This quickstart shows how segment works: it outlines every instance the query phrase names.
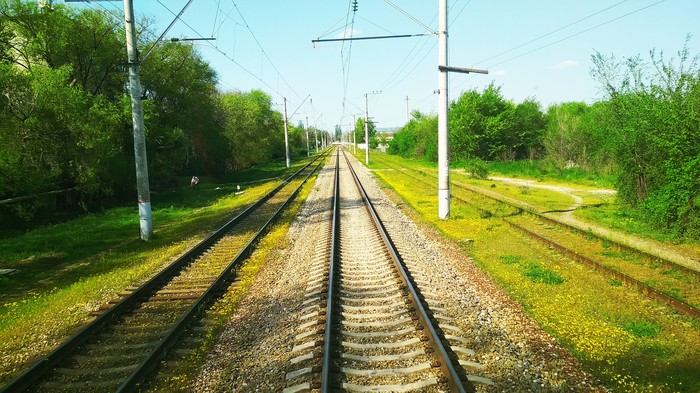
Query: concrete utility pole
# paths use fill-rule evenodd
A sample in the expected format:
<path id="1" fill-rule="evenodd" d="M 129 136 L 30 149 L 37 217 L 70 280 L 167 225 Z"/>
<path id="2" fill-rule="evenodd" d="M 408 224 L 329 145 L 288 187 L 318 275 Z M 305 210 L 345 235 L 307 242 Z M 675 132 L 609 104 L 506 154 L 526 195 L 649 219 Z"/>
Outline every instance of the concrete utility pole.
<path id="1" fill-rule="evenodd" d="M 356 137 L 356 133 L 354 129 L 353 130 L 353 154 L 356 154 L 357 146 Z"/>
<path id="2" fill-rule="evenodd" d="M 357 147 L 356 136 L 356 128 L 355 130 L 356 124 L 356 116 L 357 115 L 353 114 L 353 154 L 356 154 Z"/>
<path id="3" fill-rule="evenodd" d="M 487 70 L 454 67 L 448 66 L 448 56 L 447 45 L 448 35 L 447 0 L 439 0 L 439 5 L 438 9 L 439 19 L 438 33 L 439 37 L 438 60 L 438 69 L 439 73 L 438 84 L 438 210 L 439 218 L 444 219 L 448 219 L 450 214 L 450 202 L 451 198 L 450 193 L 449 177 L 448 112 L 448 72 L 489 74 Z"/>
<path id="4" fill-rule="evenodd" d="M 407 123 L 410 122 L 409 105 L 409 98 L 410 97 L 406 96 L 406 107 L 407 119 Z"/>
<path id="5" fill-rule="evenodd" d="M 152 223 L 146 147 L 145 141 L 143 112 L 141 94 L 142 94 L 139 73 L 139 63 L 133 7 L 133 0 L 124 0 L 125 30 L 129 72 L 129 87 L 131 99 L 135 160 L 138 201 L 140 224 L 140 239 L 147 241 L 151 239 L 153 232 L 153 227 Z"/>
<path id="6" fill-rule="evenodd" d="M 287 108 L 286 103 L 287 101 L 285 97 L 284 99 L 284 122 L 285 140 L 286 162 L 286 167 L 290 169 L 290 156 L 289 152 L 288 135 L 288 129 Z"/>
<path id="7" fill-rule="evenodd" d="M 366 163 L 368 166 L 369 162 L 369 153 L 370 145 L 368 131 L 369 126 L 368 105 L 368 95 L 371 94 L 381 94 L 381 91 L 374 91 L 370 93 L 365 93 L 365 131 L 366 153 Z"/>
<path id="8" fill-rule="evenodd" d="M 310 157 L 309 137 L 309 125 L 308 116 L 306 116 L 306 136 L 307 154 L 307 158 Z"/>
<path id="9" fill-rule="evenodd" d="M 444 219 L 449 219 L 450 209 L 449 159 L 448 136 L 448 119 L 447 115 L 448 105 L 448 77 L 447 70 L 439 70 L 438 87 L 438 199 L 438 210 L 439 218 Z M 447 0 L 439 0 L 439 19 L 438 34 L 439 36 L 438 65 L 444 67 L 448 66 L 447 37 L 448 21 L 447 16 Z"/>
<path id="10" fill-rule="evenodd" d="M 365 152 L 366 164 L 369 165 L 369 144 L 368 125 L 369 121 L 368 110 L 368 95 L 369 94 L 365 93 L 365 122 L 364 126 L 365 130 L 365 139 L 366 147 Z"/>

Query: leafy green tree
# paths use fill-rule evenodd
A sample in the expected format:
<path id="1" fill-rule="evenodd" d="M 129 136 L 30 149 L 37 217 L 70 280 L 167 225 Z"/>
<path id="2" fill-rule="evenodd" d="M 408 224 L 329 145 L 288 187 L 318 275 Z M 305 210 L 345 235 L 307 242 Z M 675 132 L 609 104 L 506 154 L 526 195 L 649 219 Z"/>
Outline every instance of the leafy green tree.
<path id="1" fill-rule="evenodd" d="M 463 93 L 458 99 L 450 104 L 449 118 L 450 124 L 449 134 L 450 142 L 450 154 L 453 160 L 465 161 L 475 157 L 485 160 L 509 160 L 526 158 L 533 155 L 540 149 L 545 120 L 538 103 L 530 99 L 518 105 L 505 100 L 501 93 L 501 89 L 492 83 L 480 93 L 474 90 Z"/>
<path id="2" fill-rule="evenodd" d="M 608 100 L 604 103 L 605 116 L 601 116 L 603 131 L 611 138 L 615 157 L 619 170 L 618 187 L 620 199 L 631 206 L 640 208 L 651 222 L 691 238 L 700 238 L 700 209 L 697 204 L 700 192 L 700 79 L 699 56 L 691 57 L 687 45 L 678 54 L 678 60 L 666 60 L 661 52 L 651 51 L 649 64 L 645 62 L 638 56 L 619 62 L 612 56 L 594 55 L 592 74 L 606 90 Z"/>
<path id="3" fill-rule="evenodd" d="M 541 157 L 544 149 L 543 144 L 543 139 L 544 131 L 547 125 L 547 119 L 545 115 L 541 110 L 540 104 L 533 99 L 528 99 L 518 104 L 510 111 L 510 118 L 509 122 L 512 128 L 510 146 L 506 149 L 504 158 L 512 159 L 533 159 Z"/>
<path id="4" fill-rule="evenodd" d="M 437 116 L 424 115 L 418 111 L 413 111 L 411 120 L 407 124 L 394 134 L 393 138 L 389 143 L 387 151 L 390 154 L 400 155 L 407 158 L 414 158 L 425 159 L 429 161 L 437 161 L 437 135 L 438 121 Z"/>
<path id="5" fill-rule="evenodd" d="M 365 119 L 361 117 L 356 120 L 354 131 L 357 143 L 365 143 Z M 373 122 L 370 121 L 368 124 L 368 134 L 371 141 L 376 134 L 376 128 Z"/>
<path id="6" fill-rule="evenodd" d="M 222 175 L 226 168 L 225 162 L 229 154 L 229 146 L 222 135 L 221 110 L 218 94 L 216 90 L 216 74 L 194 49 L 191 45 L 171 42 L 157 45 L 141 67 L 142 84 L 145 98 L 144 107 L 148 137 L 147 143 L 151 178 L 158 182 L 173 183 L 176 175 L 190 175 L 194 173 L 205 173 L 211 175 Z"/>
<path id="7" fill-rule="evenodd" d="M 226 94 L 221 97 L 224 114 L 224 135 L 230 144 L 232 154 L 227 159 L 227 170 L 237 170 L 246 168 L 256 164 L 267 162 L 272 159 L 285 157 L 283 118 L 279 112 L 273 111 L 271 98 L 264 92 L 256 90 L 246 93 L 238 92 Z"/>

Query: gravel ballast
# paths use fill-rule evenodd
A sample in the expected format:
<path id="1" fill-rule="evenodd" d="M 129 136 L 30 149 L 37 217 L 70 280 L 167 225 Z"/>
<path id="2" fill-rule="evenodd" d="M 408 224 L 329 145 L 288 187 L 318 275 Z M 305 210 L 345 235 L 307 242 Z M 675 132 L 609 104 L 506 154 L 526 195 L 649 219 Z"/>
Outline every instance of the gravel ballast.
<path id="1" fill-rule="evenodd" d="M 417 225 L 404 215 L 394 202 L 377 186 L 368 170 L 353 159 L 353 165 L 404 260 L 419 268 L 425 278 L 418 287 L 438 297 L 448 315 L 471 343 L 470 347 L 476 354 L 479 363 L 486 367 L 478 373 L 494 381 L 495 385 L 476 384 L 477 391 L 490 392 L 514 391 L 518 392 L 607 391 L 593 377 L 583 371 L 579 362 L 524 313 L 521 306 L 508 298 L 507 294 L 472 263 L 471 259 L 431 229 Z M 321 250 L 327 231 L 329 200 L 332 193 L 333 168 L 327 166 L 319 175 L 300 213 L 290 227 L 286 242 L 260 272 L 250 290 L 209 355 L 196 383 L 196 391 L 239 392 L 270 392 L 284 389 L 296 329 L 299 325 L 309 267 L 319 258 L 325 257 Z"/>

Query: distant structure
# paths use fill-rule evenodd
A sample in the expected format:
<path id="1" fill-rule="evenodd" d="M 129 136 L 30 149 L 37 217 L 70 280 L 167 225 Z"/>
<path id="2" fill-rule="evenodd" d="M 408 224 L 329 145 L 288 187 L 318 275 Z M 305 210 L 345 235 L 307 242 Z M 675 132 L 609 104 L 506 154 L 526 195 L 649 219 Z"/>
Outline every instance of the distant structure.
<path id="1" fill-rule="evenodd" d="M 379 141 L 384 140 L 385 144 L 379 143 L 378 147 L 382 152 L 386 152 L 387 147 L 389 142 L 393 139 L 394 134 L 401 128 L 399 127 L 386 127 L 382 128 L 377 128 L 376 130 Z"/>

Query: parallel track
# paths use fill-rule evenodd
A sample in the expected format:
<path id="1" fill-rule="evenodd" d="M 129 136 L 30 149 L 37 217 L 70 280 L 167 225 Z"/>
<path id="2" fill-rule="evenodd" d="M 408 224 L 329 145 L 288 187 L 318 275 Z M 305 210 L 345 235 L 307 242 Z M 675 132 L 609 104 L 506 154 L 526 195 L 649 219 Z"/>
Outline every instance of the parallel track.
<path id="1" fill-rule="evenodd" d="M 672 261 L 665 259 L 611 240 L 602 238 L 581 230 L 568 224 L 552 219 L 532 210 L 486 194 L 474 188 L 456 184 L 459 189 L 486 199 L 514 210 L 514 212 L 506 215 L 499 215 L 481 205 L 469 200 L 452 195 L 452 199 L 456 200 L 479 211 L 483 217 L 500 217 L 512 228 L 554 249 L 563 254 L 587 265 L 611 277 L 634 287 L 646 296 L 663 302 L 680 312 L 696 318 L 700 318 L 700 309 L 682 300 L 673 297 L 654 287 L 626 274 L 606 266 L 602 263 L 580 253 L 521 225 L 508 218 L 514 216 L 525 213 L 530 216 L 547 224 L 556 225 L 562 228 L 576 233 L 581 236 L 592 236 L 619 250 L 636 254 L 642 257 L 656 262 L 666 269 L 675 269 L 683 273 L 696 283 L 700 280 L 700 272 L 687 268 Z M 419 177 L 407 174 L 411 178 L 427 185 L 434 185 Z M 430 175 L 422 171 L 417 171 L 424 175 Z"/>
<path id="2" fill-rule="evenodd" d="M 312 266 L 314 280 L 309 286 L 304 317 L 293 351 L 295 355 L 287 375 L 288 387 L 286 393 L 318 388 L 322 392 L 341 390 L 348 391 L 441 391 L 464 392 L 474 389 L 464 370 L 454 364 L 463 364 L 454 353 L 439 325 L 392 242 L 347 158 L 343 169 L 342 160 L 336 155 L 335 178 L 332 219 L 330 226 L 329 257 L 328 266 Z M 484 378 L 480 378 L 481 383 L 492 383 Z M 480 368 L 477 363 L 463 362 Z"/>
<path id="3" fill-rule="evenodd" d="M 29 391 L 99 391 L 129 392 L 136 390 L 141 382 L 156 368 L 168 349 L 174 345 L 185 330 L 222 291 L 233 278 L 231 273 L 252 251 L 258 240 L 294 198 L 305 182 L 324 162 L 323 157 L 318 157 L 284 181 L 277 187 L 174 262 L 142 286 L 138 288 L 16 379 L 2 388 L 1 393 Z"/>

